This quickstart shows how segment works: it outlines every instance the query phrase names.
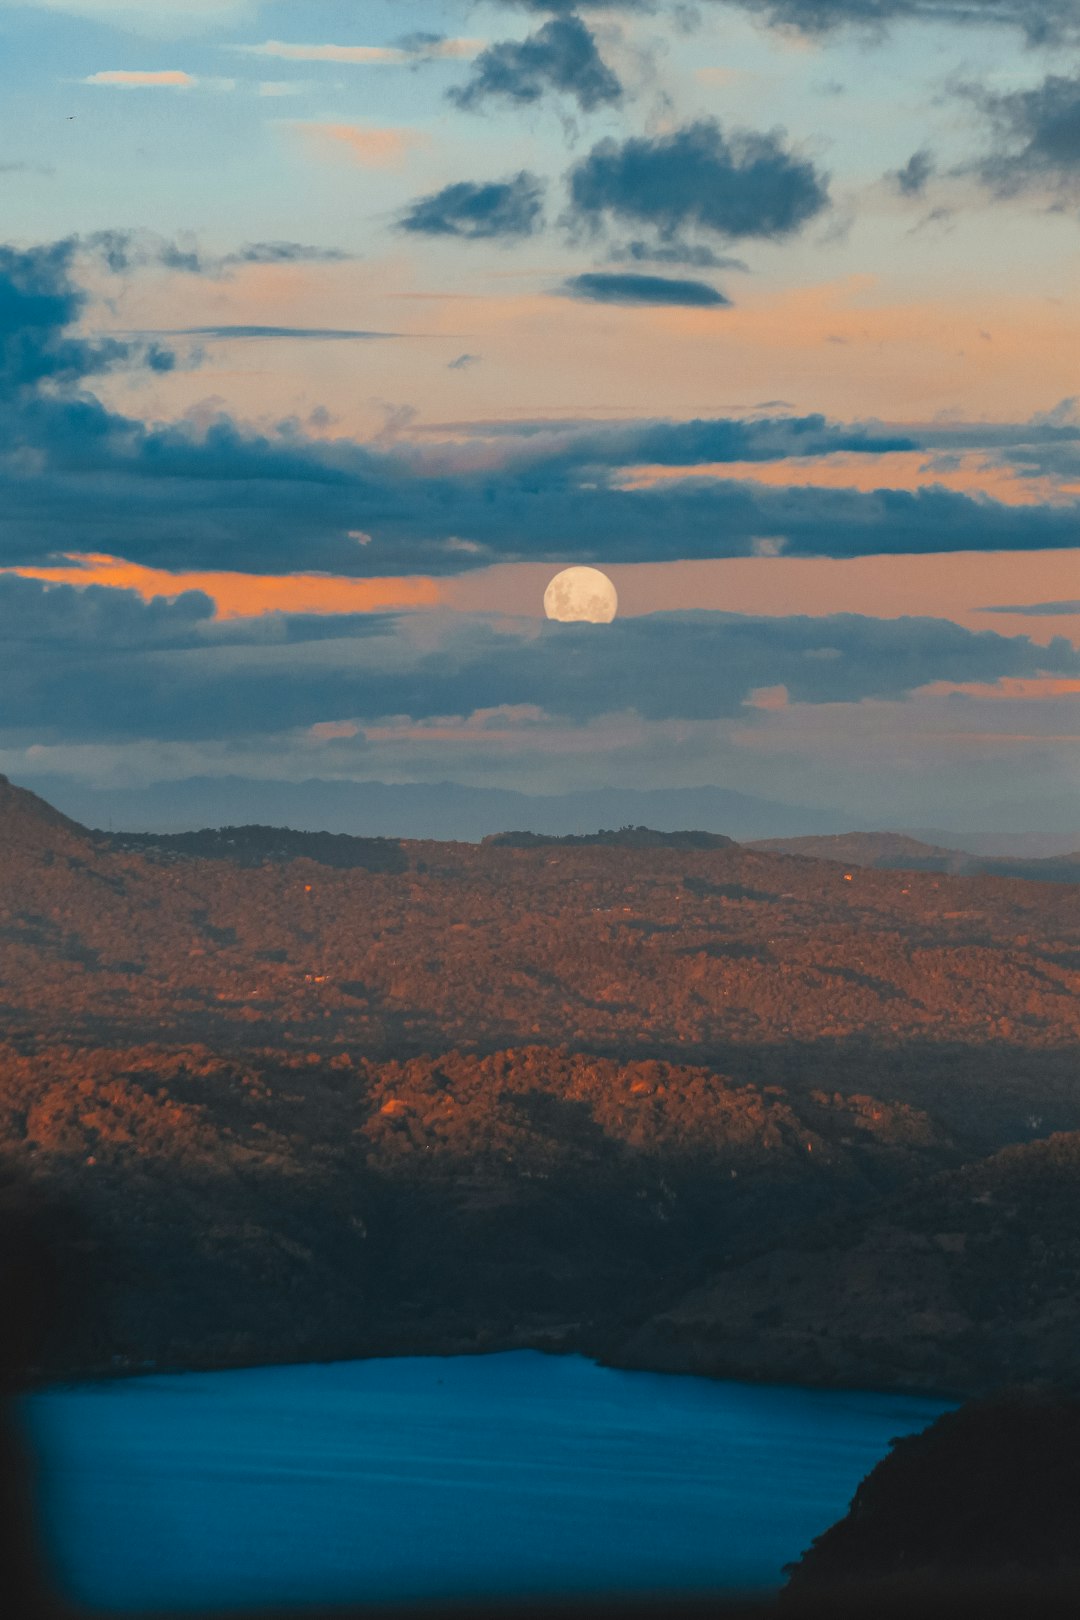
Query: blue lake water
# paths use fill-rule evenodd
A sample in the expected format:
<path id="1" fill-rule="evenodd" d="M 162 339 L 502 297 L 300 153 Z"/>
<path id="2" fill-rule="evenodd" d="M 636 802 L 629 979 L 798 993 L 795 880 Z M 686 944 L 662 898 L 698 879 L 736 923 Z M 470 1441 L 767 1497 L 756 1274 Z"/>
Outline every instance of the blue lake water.
<path id="1" fill-rule="evenodd" d="M 780 1584 L 783 1565 L 844 1512 L 856 1486 L 896 1436 L 926 1427 L 946 1406 L 929 1399 L 744 1385 L 606 1369 L 580 1358 L 522 1352 L 478 1357 L 398 1359 L 144 1378 L 48 1391 L 24 1402 L 25 1421 L 43 1476 L 42 1505 L 50 1557 L 68 1596 L 106 1610 L 232 1608 L 268 1603 L 407 1600 L 501 1595 L 761 1589 Z"/>

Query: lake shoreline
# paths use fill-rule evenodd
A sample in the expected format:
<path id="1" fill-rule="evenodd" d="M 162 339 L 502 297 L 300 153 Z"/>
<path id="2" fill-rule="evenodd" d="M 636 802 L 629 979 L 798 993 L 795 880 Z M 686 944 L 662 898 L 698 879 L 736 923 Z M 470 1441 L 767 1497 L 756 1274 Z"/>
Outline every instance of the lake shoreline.
<path id="1" fill-rule="evenodd" d="M 296 1357 L 288 1354 L 99 1367 L 87 1371 L 71 1370 L 58 1374 L 35 1369 L 24 1382 L 24 1393 L 31 1394 L 156 1378 L 290 1368 L 331 1367 L 378 1362 L 475 1359 L 527 1352 L 554 1358 L 579 1358 L 609 1371 L 678 1378 L 698 1378 L 710 1383 L 828 1394 L 873 1395 L 926 1400 L 958 1405 L 986 1394 L 986 1389 L 966 1390 L 900 1382 L 886 1383 L 869 1377 L 865 1382 L 845 1382 L 827 1379 L 807 1380 L 748 1368 L 741 1363 L 704 1370 L 663 1361 L 647 1362 L 583 1344 L 555 1344 L 540 1334 L 529 1339 L 497 1340 L 469 1344 L 459 1340 L 443 1348 L 424 1347 L 332 1352 L 316 1356 Z"/>

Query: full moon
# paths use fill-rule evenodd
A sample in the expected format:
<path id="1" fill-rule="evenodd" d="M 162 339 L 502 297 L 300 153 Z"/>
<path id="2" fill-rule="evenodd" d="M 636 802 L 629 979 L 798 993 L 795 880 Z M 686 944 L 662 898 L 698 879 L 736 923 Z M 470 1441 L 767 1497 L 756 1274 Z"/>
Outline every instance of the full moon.
<path id="1" fill-rule="evenodd" d="M 593 623 L 610 623 L 616 616 L 618 609 L 618 596 L 614 585 L 604 573 L 592 567 L 576 566 L 564 570 L 555 576 L 548 585 L 544 597 L 544 609 L 548 619 L 564 622 L 581 621 Z"/>

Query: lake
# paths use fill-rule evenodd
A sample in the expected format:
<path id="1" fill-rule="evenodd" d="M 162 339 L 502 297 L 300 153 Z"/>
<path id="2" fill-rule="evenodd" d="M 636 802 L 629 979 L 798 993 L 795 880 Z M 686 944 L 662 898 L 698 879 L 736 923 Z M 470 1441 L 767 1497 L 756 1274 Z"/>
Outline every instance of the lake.
<path id="1" fill-rule="evenodd" d="M 762 1589 L 779 1585 L 783 1566 L 844 1512 L 859 1481 L 887 1451 L 890 1438 L 923 1428 L 947 1407 L 927 1398 L 744 1385 L 603 1368 L 584 1359 L 519 1352 L 476 1357 L 399 1359 L 162 1376 L 51 1390 L 23 1402 L 26 1426 L 44 1475 L 42 1510 L 50 1554 L 67 1596 L 105 1610 L 237 1608 L 250 1604 L 404 1600 L 502 1595 Z"/>

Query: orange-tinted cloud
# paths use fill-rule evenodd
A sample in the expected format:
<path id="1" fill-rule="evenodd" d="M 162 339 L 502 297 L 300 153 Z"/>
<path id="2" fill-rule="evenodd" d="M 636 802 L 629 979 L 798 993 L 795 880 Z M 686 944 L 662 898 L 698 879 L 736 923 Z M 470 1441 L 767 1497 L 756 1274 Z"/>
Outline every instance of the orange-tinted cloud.
<path id="1" fill-rule="evenodd" d="M 948 466 L 939 464 L 933 454 L 926 452 L 894 452 L 875 456 L 845 452 L 813 458 L 793 458 L 777 463 L 739 462 L 680 467 L 644 466 L 630 468 L 619 481 L 622 488 L 641 489 L 692 476 L 752 481 L 771 487 L 805 487 L 858 490 L 865 493 L 885 489 L 913 491 L 930 486 L 985 497 L 1009 506 L 1068 504 L 1080 494 L 1080 485 L 1047 478 L 1033 479 L 976 451 L 949 459 Z"/>
<path id="2" fill-rule="evenodd" d="M 323 155 L 336 154 L 365 169 L 391 169 L 401 167 L 414 150 L 430 145 L 430 138 L 420 132 L 405 128 L 340 123 L 295 123 L 293 127 L 308 144 Z"/>
<path id="3" fill-rule="evenodd" d="M 416 48 L 406 49 L 400 47 L 293 43 L 271 40 L 259 45 L 234 45 L 230 49 L 242 54 L 300 62 L 326 62 L 344 65 L 371 66 L 409 66 L 423 59 L 459 59 L 474 56 L 483 48 L 484 41 L 470 38 L 447 38 L 424 43 Z"/>
<path id="4" fill-rule="evenodd" d="M 349 721 L 318 722 L 310 727 L 309 735 L 316 740 L 321 741 L 348 740 L 356 737 L 359 733 L 360 728 L 356 723 Z"/>
<path id="5" fill-rule="evenodd" d="M 789 695 L 787 687 L 782 685 L 754 689 L 746 701 L 746 706 L 765 711 L 777 711 L 787 708 L 789 704 Z"/>
<path id="6" fill-rule="evenodd" d="M 136 591 L 147 602 L 156 597 L 174 598 L 188 591 L 202 591 L 215 602 L 216 616 L 222 620 L 256 617 L 271 613 L 344 614 L 432 607 L 441 601 L 439 586 L 434 580 L 421 577 L 402 579 L 354 579 L 316 574 L 269 576 L 224 572 L 175 572 L 150 568 L 101 554 L 70 557 L 67 566 L 2 570 L 48 583 L 81 586 L 97 585 Z"/>
<path id="7" fill-rule="evenodd" d="M 124 88 L 177 88 L 186 89 L 194 87 L 198 81 L 185 71 L 118 71 L 101 71 L 86 77 L 82 82 L 86 84 Z"/>
<path id="8" fill-rule="evenodd" d="M 1042 701 L 1052 699 L 1080 697 L 1080 680 L 1046 676 L 1028 678 L 1008 677 L 992 683 L 960 683 L 938 682 L 921 689 L 926 696 L 962 695 L 984 700 L 1021 702 Z"/>

